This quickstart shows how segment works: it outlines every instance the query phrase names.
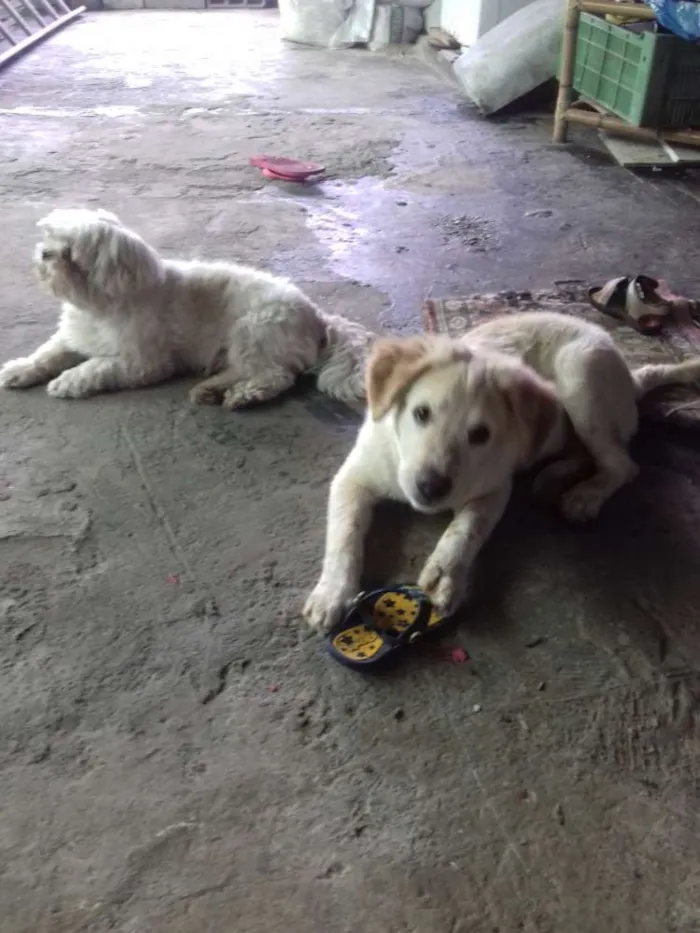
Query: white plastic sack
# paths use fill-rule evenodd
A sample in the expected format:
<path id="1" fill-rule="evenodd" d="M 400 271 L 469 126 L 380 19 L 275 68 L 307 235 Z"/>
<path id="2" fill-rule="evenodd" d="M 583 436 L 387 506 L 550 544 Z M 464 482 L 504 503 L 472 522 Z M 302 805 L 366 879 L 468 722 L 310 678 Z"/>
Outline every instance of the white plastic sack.
<path id="1" fill-rule="evenodd" d="M 282 38 L 295 43 L 326 48 L 344 48 L 356 45 L 366 45 L 370 41 L 375 13 L 375 0 L 279 0 L 279 12 Z"/>
<path id="2" fill-rule="evenodd" d="M 565 0 L 537 0 L 515 13 L 485 34 L 455 61 L 454 70 L 468 97 L 486 114 L 494 113 L 526 94 L 556 75 L 563 27 Z"/>
<path id="3" fill-rule="evenodd" d="M 395 4 L 389 5 L 381 3 L 376 6 L 372 35 L 369 45 L 370 50 L 377 51 L 384 49 L 391 45 L 410 44 L 414 42 L 423 30 L 423 14 L 421 9 Z"/>
<path id="4" fill-rule="evenodd" d="M 439 26 L 456 39 L 462 47 L 471 47 L 485 34 L 519 10 L 529 6 L 532 0 L 443 0 Z"/>
<path id="5" fill-rule="evenodd" d="M 424 9 L 430 6 L 433 0 L 376 0 L 380 4 L 397 5 L 403 7 L 420 9 Z"/>
<path id="6" fill-rule="evenodd" d="M 424 12 L 425 26 L 426 31 L 432 28 L 440 28 L 442 25 L 442 0 L 434 0 Z"/>

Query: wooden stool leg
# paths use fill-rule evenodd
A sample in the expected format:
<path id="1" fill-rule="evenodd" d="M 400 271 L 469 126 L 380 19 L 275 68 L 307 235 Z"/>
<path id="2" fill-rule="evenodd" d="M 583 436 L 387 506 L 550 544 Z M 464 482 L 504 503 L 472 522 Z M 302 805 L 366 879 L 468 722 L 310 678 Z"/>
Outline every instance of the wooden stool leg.
<path id="1" fill-rule="evenodd" d="M 562 40 L 559 85 L 555 114 L 553 138 L 554 142 L 559 143 L 565 142 L 567 137 L 567 121 L 564 115 L 572 103 L 572 87 L 577 31 L 580 12 L 580 5 L 579 0 L 568 0 Z"/>

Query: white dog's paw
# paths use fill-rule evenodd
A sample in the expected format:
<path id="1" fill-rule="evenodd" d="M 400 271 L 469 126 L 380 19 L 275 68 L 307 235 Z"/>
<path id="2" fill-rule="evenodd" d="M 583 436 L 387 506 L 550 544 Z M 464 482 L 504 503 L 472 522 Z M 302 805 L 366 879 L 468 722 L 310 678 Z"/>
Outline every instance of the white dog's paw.
<path id="1" fill-rule="evenodd" d="M 224 391 L 221 397 L 221 403 L 224 408 L 232 411 L 243 407 L 247 407 L 256 403 L 267 401 L 270 396 L 270 391 L 263 385 L 251 381 L 239 384 Z"/>
<path id="2" fill-rule="evenodd" d="M 0 387 L 11 389 L 24 388 L 30 387 L 36 385 L 42 381 L 41 374 L 37 369 L 36 365 L 27 358 L 21 358 L 15 360 L 9 361 L 0 368 Z"/>
<path id="3" fill-rule="evenodd" d="M 201 405 L 222 405 L 223 389 L 203 382 L 197 384 L 190 389 L 189 396 L 190 401 L 194 404 Z"/>
<path id="4" fill-rule="evenodd" d="M 270 401 L 289 389 L 293 386 L 295 379 L 294 373 L 281 369 L 261 373 L 258 377 L 244 381 L 236 382 L 224 391 L 222 403 L 223 407 L 230 410 Z"/>
<path id="5" fill-rule="evenodd" d="M 349 602 L 355 594 L 345 587 L 321 579 L 306 601 L 303 611 L 304 617 L 310 628 L 320 632 L 325 632 L 332 628 L 342 617 Z"/>
<path id="6" fill-rule="evenodd" d="M 561 497 L 560 506 L 561 513 L 567 521 L 578 524 L 594 520 L 598 515 L 606 499 L 597 489 L 588 487 L 585 482 L 574 487 Z"/>
<path id="7" fill-rule="evenodd" d="M 47 384 L 47 393 L 54 398 L 71 399 L 85 398 L 95 394 L 96 390 L 91 383 L 82 376 L 73 370 L 67 370 Z"/>
<path id="8" fill-rule="evenodd" d="M 419 578 L 418 584 L 420 588 L 430 599 L 437 612 L 443 617 L 450 617 L 466 599 L 469 591 L 470 578 L 468 571 L 463 569 L 456 574 L 443 567 L 439 561 L 430 558 L 425 566 Z"/>

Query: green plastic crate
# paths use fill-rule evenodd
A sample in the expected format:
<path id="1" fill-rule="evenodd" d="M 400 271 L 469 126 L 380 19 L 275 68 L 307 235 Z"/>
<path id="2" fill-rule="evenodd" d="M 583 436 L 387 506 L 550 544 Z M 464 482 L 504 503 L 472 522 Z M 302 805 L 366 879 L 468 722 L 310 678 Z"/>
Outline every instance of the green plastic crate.
<path id="1" fill-rule="evenodd" d="M 581 13 L 577 35 L 573 88 L 583 98 L 595 103 L 633 125 L 667 129 L 700 126 L 700 47 L 672 35 L 634 31 L 608 22 L 593 14 Z"/>

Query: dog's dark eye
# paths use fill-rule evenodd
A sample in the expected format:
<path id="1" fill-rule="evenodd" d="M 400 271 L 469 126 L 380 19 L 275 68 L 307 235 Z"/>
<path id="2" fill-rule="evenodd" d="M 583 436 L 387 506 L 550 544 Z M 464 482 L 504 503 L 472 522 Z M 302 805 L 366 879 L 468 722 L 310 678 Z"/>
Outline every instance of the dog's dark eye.
<path id="1" fill-rule="evenodd" d="M 483 425 L 478 425 L 470 429 L 468 433 L 468 440 L 471 445 L 482 445 L 488 442 L 490 435 L 490 431 L 488 427 L 482 424 Z"/>
<path id="2" fill-rule="evenodd" d="M 417 423 L 423 425 L 429 423 L 431 416 L 431 412 L 428 406 L 418 406 L 413 409 L 413 417 Z"/>

